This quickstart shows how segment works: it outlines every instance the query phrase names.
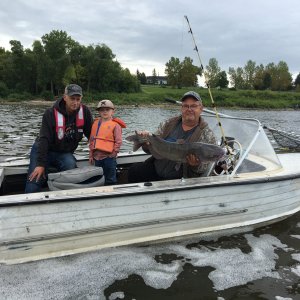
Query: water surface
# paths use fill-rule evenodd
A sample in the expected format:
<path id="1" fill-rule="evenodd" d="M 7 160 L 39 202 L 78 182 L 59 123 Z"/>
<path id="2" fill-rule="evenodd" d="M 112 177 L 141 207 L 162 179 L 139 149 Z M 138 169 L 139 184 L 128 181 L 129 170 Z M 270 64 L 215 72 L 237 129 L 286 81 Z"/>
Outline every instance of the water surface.
<path id="1" fill-rule="evenodd" d="M 153 245 L 120 247 L 76 255 L 11 266 L 0 265 L 0 299 L 95 299 L 158 300 L 162 299 L 183 300 L 216 299 L 220 300 L 259 299 L 300 299 L 300 212 L 284 221 L 265 227 L 240 233 L 230 231 L 220 234 L 203 234 L 194 238 L 176 242 L 160 243 Z M 17 156 L 26 156 L 38 131 L 44 107 L 18 106 L 0 105 L 0 161 Z M 177 113 L 178 107 L 158 108 L 127 107 L 117 109 L 117 116 L 122 118 L 129 126 L 124 131 L 124 136 L 136 129 L 155 130 L 160 122 Z M 230 115 L 256 118 L 266 125 L 288 131 L 299 132 L 299 111 L 241 111 L 219 110 Z M 80 146 L 77 152 L 82 155 L 87 153 L 86 140 Z M 131 145 L 124 143 L 122 150 L 131 150 Z"/>
<path id="2" fill-rule="evenodd" d="M 13 104 L 11 105 L 0 105 L 0 161 L 16 157 L 23 156 L 28 157 L 29 152 L 34 140 L 38 133 L 45 106 L 40 107 L 27 105 L 19 105 Z M 159 124 L 168 118 L 175 115 L 180 109 L 176 106 L 171 106 L 166 108 L 148 107 L 119 107 L 116 111 L 116 115 L 124 120 L 127 124 L 127 128 L 123 130 L 123 137 L 136 130 L 141 130 L 145 129 L 152 132 L 156 130 Z M 243 110 L 226 110 L 220 109 L 220 112 L 234 116 L 249 117 L 258 119 L 264 125 L 292 132 L 299 132 L 300 120 L 298 111 L 265 111 L 253 110 L 249 111 Z M 85 155 L 88 153 L 87 141 L 83 139 L 75 153 Z M 121 151 L 131 151 L 132 145 L 124 141 Z M 97 111 L 92 110 L 95 116 Z"/>

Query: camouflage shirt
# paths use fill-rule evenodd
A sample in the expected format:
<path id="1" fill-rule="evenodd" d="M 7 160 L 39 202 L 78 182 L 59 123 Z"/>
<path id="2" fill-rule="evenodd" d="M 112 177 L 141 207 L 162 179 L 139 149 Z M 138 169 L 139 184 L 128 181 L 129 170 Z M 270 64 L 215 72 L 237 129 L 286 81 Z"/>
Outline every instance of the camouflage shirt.
<path id="1" fill-rule="evenodd" d="M 179 139 L 183 139 L 187 142 L 200 142 L 212 144 L 217 144 L 217 142 L 213 132 L 208 126 L 208 124 L 204 121 L 203 117 L 199 117 L 199 125 L 190 130 L 185 132 L 182 128 L 182 120 L 181 116 L 171 118 L 164 123 L 160 125 L 156 134 L 162 138 L 171 142 L 175 142 Z M 190 166 L 187 164 L 181 164 L 165 159 L 156 160 L 154 162 L 156 171 L 159 176 L 165 179 L 172 179 L 184 177 L 197 177 L 206 175 L 212 163 L 203 163 L 198 166 Z"/>

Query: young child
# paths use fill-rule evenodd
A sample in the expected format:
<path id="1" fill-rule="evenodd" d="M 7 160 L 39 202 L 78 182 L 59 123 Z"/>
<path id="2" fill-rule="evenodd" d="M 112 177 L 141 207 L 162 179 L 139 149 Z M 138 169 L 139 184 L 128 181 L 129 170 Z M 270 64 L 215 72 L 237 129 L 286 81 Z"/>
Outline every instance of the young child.
<path id="1" fill-rule="evenodd" d="M 114 112 L 114 107 L 113 103 L 109 100 L 101 100 L 97 106 L 97 110 L 99 113 L 100 118 L 96 119 L 93 124 L 90 137 L 89 144 L 89 161 L 90 163 L 103 168 L 105 179 L 105 185 L 111 185 L 117 183 L 116 172 L 116 158 L 122 144 L 122 127 L 125 128 L 126 124 L 122 120 L 117 118 L 113 118 Z"/>

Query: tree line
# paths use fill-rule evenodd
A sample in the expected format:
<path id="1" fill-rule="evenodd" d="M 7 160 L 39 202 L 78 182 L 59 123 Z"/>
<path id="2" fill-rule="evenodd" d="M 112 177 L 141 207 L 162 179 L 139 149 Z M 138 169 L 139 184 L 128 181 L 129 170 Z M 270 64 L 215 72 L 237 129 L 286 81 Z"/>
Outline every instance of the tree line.
<path id="1" fill-rule="evenodd" d="M 90 92 L 96 91 L 107 92 L 138 92 L 140 89 L 140 83 L 136 76 L 132 75 L 127 68 L 122 68 L 120 64 L 115 58 L 115 56 L 110 48 L 104 44 L 84 46 L 74 40 L 64 31 L 53 30 L 41 37 L 41 41 L 37 40 L 33 42 L 32 49 L 25 49 L 19 40 L 10 40 L 11 52 L 0 47 L 0 97 L 5 97 L 12 93 L 28 93 L 32 95 L 48 95 L 50 98 L 62 94 L 65 86 L 70 83 L 76 83 L 82 86 L 85 91 Z"/>
<path id="2" fill-rule="evenodd" d="M 203 71 L 207 83 L 210 87 L 214 88 L 218 87 L 223 88 L 227 88 L 230 82 L 231 87 L 238 89 L 285 91 L 295 89 L 300 92 L 300 72 L 294 82 L 286 62 L 280 61 L 277 65 L 274 63 L 270 63 L 265 66 L 263 64 L 257 65 L 254 61 L 250 60 L 246 63 L 244 67 L 236 67 L 238 68 L 229 67 L 228 73 L 220 68 L 216 58 L 209 59 L 208 65 L 204 68 L 200 68 L 193 65 L 193 61 L 191 58 L 185 57 L 181 63 L 179 58 L 172 57 L 165 65 L 165 72 L 167 75 L 168 84 L 174 87 L 179 87 L 197 86 L 197 75 L 203 75 Z"/>
<path id="3" fill-rule="evenodd" d="M 138 71 L 134 76 L 127 68 L 122 68 L 112 51 L 107 45 L 103 44 L 85 46 L 72 39 L 65 31 L 54 30 L 49 33 L 43 35 L 40 40 L 33 41 L 32 49 L 25 49 L 19 40 L 10 40 L 11 49 L 10 51 L 0 47 L 0 98 L 4 98 L 15 93 L 19 95 L 22 94 L 39 95 L 46 99 L 51 99 L 55 96 L 62 94 L 65 86 L 70 83 L 76 83 L 82 86 L 87 93 L 100 92 L 123 92 L 127 93 L 140 91 L 140 84 L 147 84 L 147 78 L 145 74 Z M 220 68 L 216 58 L 211 58 L 205 68 L 195 66 L 191 57 L 185 57 L 181 62 L 179 58 L 172 57 L 165 65 L 165 69 L 168 85 L 174 87 L 195 87 L 198 83 L 198 76 L 204 73 L 207 83 L 213 88 L 217 87 L 226 88 L 229 84 L 236 89 L 244 89 L 285 91 L 293 89 L 300 90 L 300 72 L 294 83 L 287 64 L 281 60 L 278 64 L 270 63 L 265 66 L 261 64 L 257 65 L 254 61 L 250 60 L 243 67 L 229 68 L 228 73 Z M 154 68 L 152 75 L 152 84 L 157 83 L 157 75 Z"/>

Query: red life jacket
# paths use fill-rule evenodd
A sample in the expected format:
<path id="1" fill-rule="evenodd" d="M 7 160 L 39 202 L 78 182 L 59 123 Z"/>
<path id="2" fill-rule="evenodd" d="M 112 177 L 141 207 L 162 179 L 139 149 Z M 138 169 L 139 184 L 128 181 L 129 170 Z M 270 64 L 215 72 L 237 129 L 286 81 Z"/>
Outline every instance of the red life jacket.
<path id="1" fill-rule="evenodd" d="M 62 140 L 64 136 L 66 127 L 65 124 L 65 116 L 59 112 L 56 108 L 54 108 L 55 120 L 56 126 L 56 130 L 57 138 L 60 140 Z M 76 115 L 76 126 L 78 130 L 78 132 L 83 132 L 84 120 L 83 107 L 84 106 L 80 105 L 80 108 Z"/>

